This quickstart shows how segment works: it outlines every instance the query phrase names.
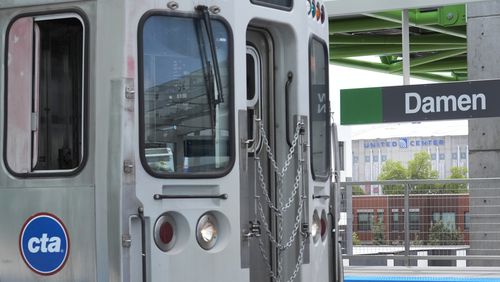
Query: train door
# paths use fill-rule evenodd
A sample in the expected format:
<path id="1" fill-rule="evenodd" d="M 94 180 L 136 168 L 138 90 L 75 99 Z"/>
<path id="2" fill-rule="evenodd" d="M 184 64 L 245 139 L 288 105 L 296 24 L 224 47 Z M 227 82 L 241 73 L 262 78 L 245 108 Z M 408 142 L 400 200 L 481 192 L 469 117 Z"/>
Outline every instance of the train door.
<path id="1" fill-rule="evenodd" d="M 251 27 L 247 31 L 247 51 L 246 55 L 247 87 L 246 135 L 245 146 L 241 155 L 243 171 L 241 179 L 242 200 L 241 207 L 242 211 L 243 249 L 249 255 L 243 259 L 243 266 L 250 268 L 250 281 L 286 281 L 293 276 L 297 275 L 304 257 L 304 241 L 302 236 L 304 217 L 303 185 L 301 168 L 303 164 L 299 162 L 303 137 L 300 133 L 303 123 L 289 131 L 284 129 L 288 124 L 288 105 L 286 97 L 292 77 L 280 88 L 275 81 L 276 71 L 274 45 L 272 34 L 264 29 Z M 286 141 L 288 132 L 291 136 L 290 144 Z"/>
<path id="2" fill-rule="evenodd" d="M 245 272 L 241 268 L 238 260 L 234 259 L 239 250 L 240 233 L 233 228 L 239 219 L 236 212 L 240 201 L 235 195 L 239 175 L 232 172 L 235 159 L 234 121 L 233 52 L 233 40 L 229 24 L 220 17 L 209 17 L 207 7 L 199 6 L 190 13 L 179 13 L 156 11 L 146 13 L 142 18 L 139 25 L 138 59 L 139 73 L 139 137 L 140 147 L 136 183 L 137 196 L 144 206 L 146 231 L 143 237 L 145 242 L 147 281 L 244 281 Z M 138 279 L 137 273 L 132 274 Z"/>

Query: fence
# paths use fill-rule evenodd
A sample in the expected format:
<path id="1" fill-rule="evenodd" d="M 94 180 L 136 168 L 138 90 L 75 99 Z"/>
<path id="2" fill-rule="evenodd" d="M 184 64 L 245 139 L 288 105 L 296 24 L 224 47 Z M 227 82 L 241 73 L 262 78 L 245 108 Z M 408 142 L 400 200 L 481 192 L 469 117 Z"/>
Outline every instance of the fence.
<path id="1" fill-rule="evenodd" d="M 342 238 L 344 265 L 381 266 L 449 266 L 458 267 L 481 266 L 500 266 L 500 178 L 482 179 L 420 180 L 353 182 L 341 182 L 341 218 L 339 226 Z M 363 187 L 368 191 L 381 191 L 380 195 L 362 195 Z"/>

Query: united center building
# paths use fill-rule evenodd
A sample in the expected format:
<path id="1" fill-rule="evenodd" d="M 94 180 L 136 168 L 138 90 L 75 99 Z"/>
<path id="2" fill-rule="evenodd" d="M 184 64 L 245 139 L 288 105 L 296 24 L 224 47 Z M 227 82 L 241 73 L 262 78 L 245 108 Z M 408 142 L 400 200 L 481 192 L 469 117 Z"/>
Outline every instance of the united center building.
<path id="1" fill-rule="evenodd" d="M 450 168 L 456 166 L 466 167 L 468 170 L 468 137 L 466 130 L 449 128 L 437 131 L 445 131 L 450 134 L 441 136 L 437 135 L 427 136 L 421 133 L 429 132 L 429 130 L 420 130 L 421 126 L 415 126 L 407 130 L 394 130 L 387 134 L 380 130 L 375 130 L 358 135 L 353 135 L 352 145 L 353 181 L 364 181 L 377 180 L 383 165 L 388 160 L 401 161 L 406 168 L 408 162 L 414 158 L 414 154 L 423 151 L 428 152 L 431 158 L 432 169 L 438 171 L 438 177 L 442 179 L 450 177 Z M 379 195 L 383 193 L 378 185 L 367 186 L 364 187 L 366 194 Z M 385 136 L 381 138 L 373 138 L 372 135 Z"/>

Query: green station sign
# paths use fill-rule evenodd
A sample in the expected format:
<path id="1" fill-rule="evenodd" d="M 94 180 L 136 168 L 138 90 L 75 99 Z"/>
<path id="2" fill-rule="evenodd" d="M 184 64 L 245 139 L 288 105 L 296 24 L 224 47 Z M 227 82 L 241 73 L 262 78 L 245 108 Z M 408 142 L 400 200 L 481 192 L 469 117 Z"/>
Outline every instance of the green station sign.
<path id="1" fill-rule="evenodd" d="M 482 80 L 480 81 L 469 81 L 465 82 L 430 84 L 371 88 L 349 89 L 341 90 L 341 125 L 347 125 L 381 123 L 440 120 L 500 117 L 500 80 Z"/>

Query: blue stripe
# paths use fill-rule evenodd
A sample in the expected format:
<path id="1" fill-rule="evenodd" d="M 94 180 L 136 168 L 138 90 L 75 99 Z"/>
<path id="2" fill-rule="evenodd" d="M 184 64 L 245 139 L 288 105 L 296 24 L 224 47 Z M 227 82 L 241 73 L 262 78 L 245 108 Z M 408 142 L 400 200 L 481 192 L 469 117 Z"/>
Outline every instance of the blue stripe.
<path id="1" fill-rule="evenodd" d="M 403 277 L 381 276 L 345 276 L 345 282 L 386 282 L 384 281 L 393 282 L 430 282 L 428 281 L 435 282 L 500 282 L 500 278 L 463 278 L 441 277 Z"/>

